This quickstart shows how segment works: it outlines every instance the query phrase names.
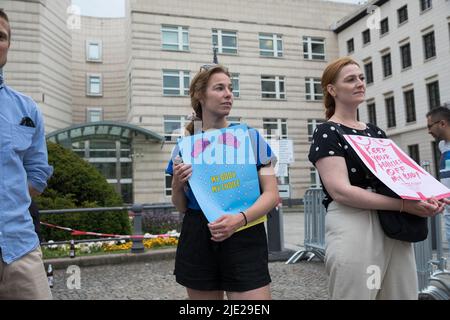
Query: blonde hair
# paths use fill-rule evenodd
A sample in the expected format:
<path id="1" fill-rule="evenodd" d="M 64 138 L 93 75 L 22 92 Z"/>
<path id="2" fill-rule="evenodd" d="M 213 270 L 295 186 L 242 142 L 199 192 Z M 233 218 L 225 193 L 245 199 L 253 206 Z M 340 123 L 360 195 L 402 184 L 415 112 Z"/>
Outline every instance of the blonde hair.
<path id="1" fill-rule="evenodd" d="M 230 78 L 232 78 L 227 68 L 221 65 L 209 65 L 201 68 L 192 81 L 190 87 L 191 105 L 195 113 L 194 119 L 186 126 L 186 130 L 190 135 L 194 135 L 194 124 L 196 120 L 202 121 L 202 107 L 200 101 L 204 96 L 206 92 L 209 80 L 215 74 L 220 73 L 224 73 Z"/>
<path id="2" fill-rule="evenodd" d="M 330 63 L 325 69 L 322 76 L 321 80 L 321 84 L 324 98 L 325 114 L 327 120 L 331 118 L 334 115 L 336 106 L 334 97 L 328 92 L 327 88 L 329 84 L 334 84 L 336 81 L 340 72 L 345 66 L 353 64 L 359 66 L 359 65 L 356 61 L 349 57 L 342 57 Z"/>

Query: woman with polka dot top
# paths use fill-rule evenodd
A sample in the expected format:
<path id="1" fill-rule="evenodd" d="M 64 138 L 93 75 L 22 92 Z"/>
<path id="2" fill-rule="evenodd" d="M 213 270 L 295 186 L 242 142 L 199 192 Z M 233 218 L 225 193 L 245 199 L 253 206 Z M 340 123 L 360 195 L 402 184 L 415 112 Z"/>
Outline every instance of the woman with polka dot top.
<path id="1" fill-rule="evenodd" d="M 381 228 L 376 210 L 389 210 L 406 212 L 423 217 L 431 217 L 442 211 L 445 203 L 432 199 L 424 201 L 403 200 L 386 196 L 372 192 L 362 163 L 357 162 L 349 153 L 349 146 L 338 131 L 338 126 L 347 134 L 386 138 L 385 132 L 374 125 L 357 121 L 357 108 L 365 99 L 365 86 L 363 73 L 357 63 L 347 56 L 330 63 L 324 71 L 322 81 L 327 122 L 318 126 L 314 133 L 309 155 L 309 159 L 318 170 L 323 186 L 325 197 L 323 204 L 327 209 L 325 226 L 326 230 L 325 240 L 326 244 L 325 264 L 329 279 L 329 293 L 331 299 L 418 299 L 418 288 L 414 254 L 412 244 L 387 237 Z"/>

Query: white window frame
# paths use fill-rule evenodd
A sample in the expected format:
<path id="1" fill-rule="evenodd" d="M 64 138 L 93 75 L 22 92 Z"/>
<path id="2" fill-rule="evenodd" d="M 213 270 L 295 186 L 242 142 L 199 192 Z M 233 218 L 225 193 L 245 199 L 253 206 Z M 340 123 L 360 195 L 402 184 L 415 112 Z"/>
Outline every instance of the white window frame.
<path id="1" fill-rule="evenodd" d="M 238 51 L 238 44 L 237 33 L 236 31 L 219 29 L 212 29 L 212 35 L 213 45 L 215 44 L 216 45 L 218 49 L 218 53 L 222 54 L 237 55 Z M 228 47 L 223 45 L 223 37 L 234 37 L 236 41 L 236 47 Z M 222 51 L 225 49 L 226 50 L 233 50 L 236 52 L 226 52 Z M 217 38 L 217 43 L 214 43 L 214 36 L 218 37 Z"/>
<path id="2" fill-rule="evenodd" d="M 350 39 L 346 41 L 347 50 L 347 54 L 349 55 L 355 52 L 355 43 L 354 38 L 350 38 Z M 350 49 L 350 45 L 351 43 L 351 47 Z"/>
<path id="3" fill-rule="evenodd" d="M 233 94 L 234 98 L 240 98 L 240 74 L 238 73 L 233 73 L 231 74 L 231 78 L 233 89 Z M 237 81 L 237 87 L 235 84 L 233 81 Z"/>
<path id="4" fill-rule="evenodd" d="M 185 78 L 188 78 L 190 83 L 190 72 L 185 70 L 169 70 L 164 69 L 163 72 L 163 84 L 162 82 L 163 90 L 163 95 L 166 96 L 188 96 L 189 94 L 189 85 L 186 87 L 184 82 Z M 177 77 L 178 79 L 178 88 L 172 87 L 165 87 L 164 84 L 164 77 Z M 165 90 L 178 90 L 178 93 L 165 93 Z"/>
<path id="5" fill-rule="evenodd" d="M 327 120 L 319 119 L 308 119 L 307 126 L 308 138 L 308 142 L 312 142 L 314 133 L 318 125 L 319 125 L 325 122 Z"/>
<path id="6" fill-rule="evenodd" d="M 285 78 L 286 77 L 282 76 L 261 75 L 261 95 L 262 99 L 268 99 L 285 100 L 286 98 L 286 91 Z M 275 82 L 275 92 L 269 91 L 262 91 L 262 86 L 263 82 Z M 284 85 L 284 90 L 282 93 L 280 90 L 280 85 L 282 81 Z M 274 97 L 263 97 L 264 94 L 267 94 L 274 95 Z M 270 78 L 268 79 L 262 79 L 264 78 Z"/>
<path id="7" fill-rule="evenodd" d="M 103 108 L 99 107 L 88 107 L 86 110 L 86 122 L 89 123 L 98 122 L 103 121 Z M 99 115 L 99 120 L 92 121 L 92 114 L 95 114 L 93 113 L 98 113 Z"/>
<path id="8" fill-rule="evenodd" d="M 103 83 L 102 74 L 93 74 L 89 73 L 88 75 L 87 73 L 87 86 L 86 88 L 87 96 L 102 96 L 103 94 Z M 95 78 L 98 78 L 99 80 L 99 92 L 94 92 L 90 89 L 92 89 L 92 84 L 91 80 Z"/>
<path id="9" fill-rule="evenodd" d="M 161 30 L 161 34 L 162 48 L 163 50 L 174 51 L 188 51 L 190 50 L 189 41 L 189 29 L 188 27 L 172 25 L 162 25 Z M 168 42 L 169 43 L 164 42 L 164 33 L 166 33 L 167 32 L 176 33 L 177 35 L 177 42 L 172 42 L 174 43 Z M 187 41 L 185 44 L 184 39 L 184 35 L 187 35 Z M 178 48 L 174 49 L 176 48 L 164 47 L 166 46 L 175 46 Z"/>
<path id="10" fill-rule="evenodd" d="M 164 138 L 166 142 L 176 142 L 178 138 L 183 137 L 184 135 L 184 128 L 191 122 L 184 116 L 179 116 L 165 115 L 163 118 L 163 122 Z M 171 123 L 179 123 L 180 125 L 180 132 L 178 133 L 175 131 L 171 133 L 167 133 L 165 130 L 166 128 L 165 124 L 170 122 Z M 169 117 L 174 117 L 172 118 L 178 117 L 178 119 L 169 119 Z M 169 138 L 170 136 L 170 140 L 166 140 L 166 138 Z"/>
<path id="11" fill-rule="evenodd" d="M 321 79 L 319 78 L 306 78 L 305 81 L 305 97 L 307 101 L 323 101 L 323 93 L 317 93 L 315 90 L 315 85 L 317 84 L 321 85 Z M 308 94 L 308 90 L 309 88 L 309 92 Z"/>
<path id="12" fill-rule="evenodd" d="M 313 172 L 315 179 L 314 178 L 315 182 L 314 184 L 311 180 L 310 183 L 310 188 L 320 188 L 322 187 L 321 183 L 320 176 L 317 169 L 314 167 L 310 167 L 310 181 L 311 179 L 311 175 Z"/>
<path id="13" fill-rule="evenodd" d="M 423 51 L 424 61 L 428 61 L 436 58 L 437 56 L 437 52 L 436 35 L 434 29 L 430 29 L 425 32 L 422 35 Z M 433 39 L 434 55 L 430 56 L 431 57 L 426 57 L 427 51 L 427 43 L 425 37 L 431 36 L 432 33 Z"/>
<path id="14" fill-rule="evenodd" d="M 259 47 L 260 57 L 269 57 L 282 58 L 283 56 L 283 42 L 282 35 L 278 34 L 259 33 Z M 273 45 L 272 49 L 262 49 L 261 46 L 261 41 L 265 41 L 263 40 L 272 40 Z M 281 41 L 282 45 L 282 49 L 278 48 L 278 41 Z M 270 55 L 263 55 L 262 52 L 268 52 L 272 54 Z"/>
<path id="15" fill-rule="evenodd" d="M 241 117 L 234 117 L 230 116 L 232 117 L 227 117 L 227 120 L 228 124 L 233 124 L 237 125 L 241 124 Z"/>
<path id="16" fill-rule="evenodd" d="M 94 40 L 86 40 L 86 61 L 93 62 L 102 62 L 102 41 Z M 98 57 L 96 58 L 94 57 L 93 59 L 90 55 L 90 49 L 92 45 L 97 45 L 98 47 Z"/>
<path id="17" fill-rule="evenodd" d="M 361 33 L 362 37 L 362 42 L 363 46 L 366 46 L 370 44 L 372 39 L 370 38 L 372 38 L 371 29 L 369 28 L 367 29 L 366 29 Z M 368 40 L 366 43 L 365 40 L 364 35 L 368 32 Z"/>
<path id="18" fill-rule="evenodd" d="M 170 174 L 165 173 L 164 182 L 165 184 L 164 193 L 166 197 L 171 197 L 172 195 L 172 191 L 171 184 L 168 188 L 167 184 L 166 177 L 170 177 L 173 178 Z"/>
<path id="19" fill-rule="evenodd" d="M 433 7 L 432 0 L 426 0 L 426 7 L 424 8 L 422 8 L 422 0 L 420 0 L 419 6 L 420 8 L 421 13 L 425 12 L 429 10 Z"/>
<path id="20" fill-rule="evenodd" d="M 311 60 L 318 60 L 322 61 L 326 60 L 325 47 L 325 40 L 324 38 L 316 37 L 307 36 L 303 37 L 303 49 L 305 44 L 307 45 L 307 52 L 303 51 L 304 59 Z M 312 47 L 313 44 L 319 44 L 323 45 L 324 53 L 314 53 Z"/>
<path id="21" fill-rule="evenodd" d="M 273 139 L 277 140 L 284 139 L 288 139 L 289 134 L 288 130 L 287 119 L 277 118 L 264 118 L 263 121 L 264 138 L 269 140 Z M 276 124 L 277 128 L 275 133 L 271 134 L 267 134 L 267 132 L 265 128 L 266 125 L 274 125 L 272 124 Z M 284 125 L 285 127 L 286 134 L 284 135 L 282 134 L 283 130 L 282 130 Z M 277 120 L 275 121 L 268 121 L 270 120 Z"/>

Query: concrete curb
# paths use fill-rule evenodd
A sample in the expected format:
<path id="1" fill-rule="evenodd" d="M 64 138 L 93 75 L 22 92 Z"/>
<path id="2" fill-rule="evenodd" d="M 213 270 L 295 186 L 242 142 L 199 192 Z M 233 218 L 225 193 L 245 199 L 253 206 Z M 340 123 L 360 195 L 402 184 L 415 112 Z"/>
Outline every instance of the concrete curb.
<path id="1" fill-rule="evenodd" d="M 69 266 L 74 265 L 81 267 L 85 267 L 105 265 L 114 265 L 127 263 L 144 262 L 150 262 L 154 261 L 174 259 L 176 252 L 176 248 L 171 248 L 167 249 L 151 250 L 142 253 L 109 254 L 93 256 L 86 256 L 71 258 L 44 259 L 44 265 L 52 264 L 53 269 L 65 269 Z"/>
<path id="2" fill-rule="evenodd" d="M 84 256 L 73 258 L 44 259 L 44 265 L 52 264 L 54 270 L 59 269 L 65 269 L 71 265 L 75 265 L 81 267 L 85 267 L 107 265 L 113 265 L 129 263 L 144 262 L 149 262 L 174 259 L 176 254 L 176 248 L 167 248 L 169 249 L 149 250 L 143 253 L 108 254 L 93 256 Z M 285 250 L 281 252 L 269 252 L 269 262 L 287 261 L 289 258 L 295 251 L 291 250 Z"/>

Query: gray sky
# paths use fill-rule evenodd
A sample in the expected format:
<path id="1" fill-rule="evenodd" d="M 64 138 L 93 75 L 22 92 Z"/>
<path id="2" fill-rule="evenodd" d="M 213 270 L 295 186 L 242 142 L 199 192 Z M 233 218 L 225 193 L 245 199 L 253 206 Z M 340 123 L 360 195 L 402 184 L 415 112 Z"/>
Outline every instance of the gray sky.
<path id="1" fill-rule="evenodd" d="M 72 0 L 73 4 L 81 8 L 81 15 L 108 17 L 117 17 L 124 16 L 124 0 Z M 327 0 L 330 1 L 339 2 L 354 3 L 356 4 L 363 1 L 359 0 Z"/>

